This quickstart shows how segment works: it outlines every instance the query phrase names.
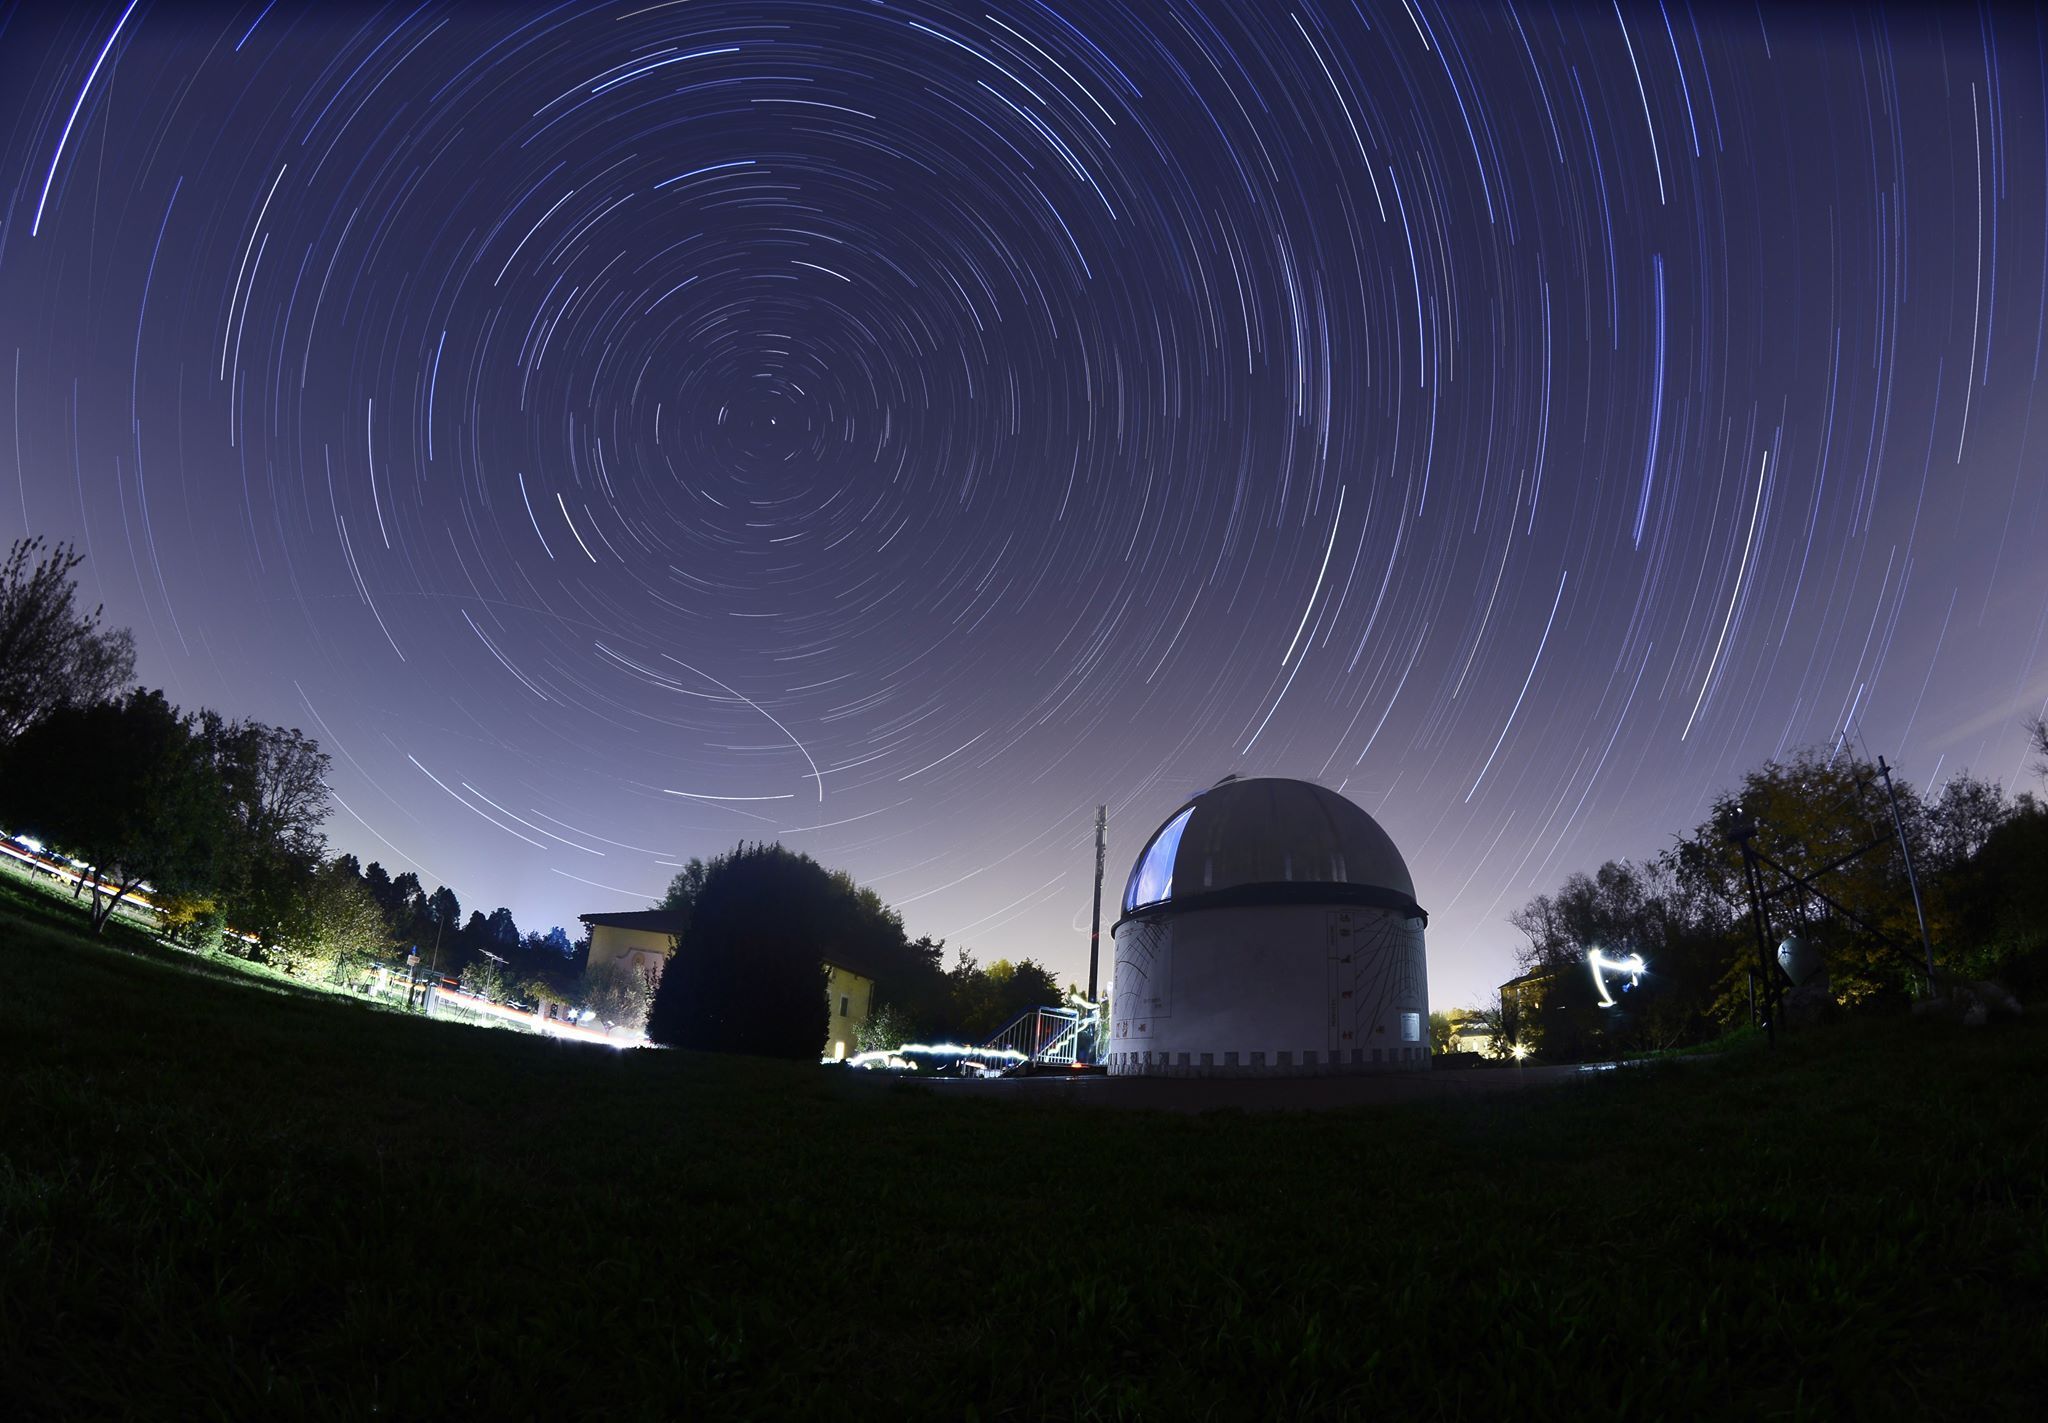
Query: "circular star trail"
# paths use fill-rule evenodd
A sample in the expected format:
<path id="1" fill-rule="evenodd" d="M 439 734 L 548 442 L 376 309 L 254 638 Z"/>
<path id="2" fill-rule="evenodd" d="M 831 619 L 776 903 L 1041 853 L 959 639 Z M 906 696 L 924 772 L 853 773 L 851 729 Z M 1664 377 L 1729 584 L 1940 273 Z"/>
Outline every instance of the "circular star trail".
<path id="1" fill-rule="evenodd" d="M 143 675 L 182 702 L 304 727 L 335 753 L 334 842 L 539 925 L 641 902 L 688 856 L 775 837 L 871 884 L 920 932 L 1081 973 L 1096 803 L 1110 806 L 1113 877 L 1173 802 L 1228 772 L 1303 775 L 1344 791 L 1386 823 L 1414 866 L 1444 1005 L 1506 976 L 1509 908 L 1605 856 L 1654 852 L 1748 766 L 1795 747 L 1862 740 L 1929 785 L 1961 769 L 2028 784 L 2017 722 L 2045 700 L 2042 440 L 2033 431 L 2048 280 L 2043 32 L 2032 13 L 1661 5 L 717 3 L 556 7 L 133 4 L 8 9 L 0 23 L 0 525 L 78 541 L 87 591 L 139 634 Z"/>

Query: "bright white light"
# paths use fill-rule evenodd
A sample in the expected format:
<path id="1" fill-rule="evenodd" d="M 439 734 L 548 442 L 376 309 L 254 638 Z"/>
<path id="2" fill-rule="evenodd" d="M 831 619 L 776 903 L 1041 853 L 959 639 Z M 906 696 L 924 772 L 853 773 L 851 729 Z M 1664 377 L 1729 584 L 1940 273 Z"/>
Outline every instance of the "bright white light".
<path id="1" fill-rule="evenodd" d="M 1621 958 L 1610 958 L 1597 948 L 1589 951 L 1587 959 L 1602 1006 L 1616 1006 L 1616 1001 L 1609 992 L 1604 973 L 1609 970 L 1628 974 L 1631 978 L 1624 991 L 1637 985 L 1647 965 L 1639 954 L 1631 954 Z"/>
<path id="2" fill-rule="evenodd" d="M 1027 1060 L 1028 1054 L 1012 1049 L 962 1045 L 949 1043 L 932 1045 L 907 1043 L 892 1049 L 863 1051 L 842 1060 L 849 1066 L 863 1066 L 878 1063 L 894 1066 L 898 1065 L 895 1060 L 917 1055 L 994 1060 L 1008 1062 L 1021 1062 Z M 836 1060 L 826 1056 L 821 1062 L 832 1063 Z"/>

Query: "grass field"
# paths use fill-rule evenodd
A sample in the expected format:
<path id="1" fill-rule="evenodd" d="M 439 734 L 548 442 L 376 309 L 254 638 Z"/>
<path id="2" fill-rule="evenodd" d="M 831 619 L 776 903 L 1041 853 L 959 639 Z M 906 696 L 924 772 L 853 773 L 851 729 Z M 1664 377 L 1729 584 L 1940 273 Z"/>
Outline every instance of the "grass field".
<path id="1" fill-rule="evenodd" d="M 710 1418 L 2027 1417 L 2048 1375 L 2048 1021 L 1976 1032 L 1904 1022 L 1866 1023 L 1712 1061 L 1634 1069 L 1551 1090 L 1324 1115 L 1160 1115 L 1010 1106 L 790 1065 L 599 1048 L 441 1024 L 196 971 L 173 954 L 89 943 L 31 905 L 0 902 L 0 1390 L 9 1417 L 584 1416 Z"/>

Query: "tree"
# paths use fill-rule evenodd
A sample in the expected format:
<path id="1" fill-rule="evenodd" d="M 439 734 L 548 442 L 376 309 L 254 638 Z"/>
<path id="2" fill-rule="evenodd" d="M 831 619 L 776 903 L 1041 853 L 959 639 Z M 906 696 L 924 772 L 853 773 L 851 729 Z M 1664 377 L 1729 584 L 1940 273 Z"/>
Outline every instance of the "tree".
<path id="1" fill-rule="evenodd" d="M 547 977 L 530 977 L 519 982 L 517 990 L 519 998 L 535 1004 L 553 1005 L 558 1008 L 570 1008 L 576 1003 L 572 992 Z"/>
<path id="2" fill-rule="evenodd" d="M 395 941 L 401 944 L 417 946 L 422 937 L 432 943 L 432 926 L 427 921 L 427 897 L 416 872 L 405 871 L 391 879 L 387 915 Z"/>
<path id="3" fill-rule="evenodd" d="M 521 936 L 513 916 L 508 908 L 501 906 L 492 911 L 486 921 L 486 933 L 491 944 L 502 952 L 508 952 L 520 943 Z"/>
<path id="4" fill-rule="evenodd" d="M 486 916 L 480 910 L 472 910 L 466 922 L 450 943 L 444 940 L 441 951 L 441 962 L 451 969 L 459 969 L 480 958 L 488 957 L 492 951 Z"/>
<path id="5" fill-rule="evenodd" d="M 1851 754 L 1806 750 L 1785 761 L 1772 761 L 1748 773 L 1738 789 L 1716 799 L 1709 819 L 1670 851 L 1666 860 L 1703 921 L 1725 926 L 1733 943 L 1752 933 L 1741 851 L 1732 833 L 1743 820 L 1754 824 L 1753 848 L 1786 871 L 1813 878 L 1818 891 L 1775 894 L 1769 908 L 1774 940 L 1796 927 L 1826 960 L 1835 997 L 1845 1004 L 1906 998 L 1923 975 L 1918 925 L 1890 810 L 1874 766 Z M 1729 956 L 1715 1013 L 1725 1023 L 1747 1020 L 1748 974 L 1757 968 L 1752 946 Z M 1918 858 L 1929 855 L 1926 810 L 1910 782 L 1895 785 L 1901 823 Z M 1766 885 L 1775 892 L 1788 884 L 1778 869 L 1765 865 Z M 1942 925 L 1929 925 L 1939 940 Z"/>
<path id="6" fill-rule="evenodd" d="M 85 861 L 93 894 L 91 928 L 99 934 L 115 907 L 146 880 L 157 893 L 177 894 L 209 889 L 216 873 L 216 852 L 232 822 L 220 778 L 191 724 L 156 691 L 135 691 L 119 702 L 55 709 L 14 739 L 0 771 L 0 817 Z"/>
<path id="7" fill-rule="evenodd" d="M 1028 1010 L 1061 1005 L 1067 998 L 1050 972 L 1031 958 L 1014 963 L 1001 958 L 983 968 L 966 949 L 959 949 L 953 967 L 942 976 L 947 997 L 941 1023 L 926 1028 L 934 1037 L 955 1039 L 967 1043 L 985 1042 Z M 931 944 L 934 957 L 942 945 Z"/>
<path id="8" fill-rule="evenodd" d="M 693 857 L 672 879 L 662 899 L 656 907 L 662 910 L 688 912 L 694 905 L 706 882 L 711 866 L 701 858 Z"/>
<path id="9" fill-rule="evenodd" d="M 1489 1051 L 1492 1056 L 1504 1059 L 1519 1058 L 1525 1055 L 1524 1034 L 1524 1017 L 1520 995 L 1513 992 L 1497 992 L 1487 1006 L 1479 1010 L 1478 1017 L 1490 1037 Z"/>
<path id="10" fill-rule="evenodd" d="M 444 953 L 451 955 L 458 951 L 458 937 L 462 929 L 460 903 L 453 891 L 445 886 L 438 886 L 432 894 L 416 900 L 417 908 L 410 926 L 413 939 L 423 955 L 436 969 L 441 965 Z"/>
<path id="11" fill-rule="evenodd" d="M 198 951 L 213 951 L 220 947 L 226 922 L 216 902 L 210 895 L 198 891 L 160 892 L 152 897 L 159 931 L 173 942 Z"/>
<path id="12" fill-rule="evenodd" d="M 648 1016 L 647 1033 L 655 1042 L 702 1050 L 816 1060 L 829 1023 L 823 964 L 828 960 L 863 968 L 878 925 L 854 893 L 814 861 L 776 845 L 744 846 L 708 864 L 675 954 L 663 972 Z"/>
<path id="13" fill-rule="evenodd" d="M 2025 998 L 2048 992 L 2048 809 L 2029 796 L 2022 796 L 2010 815 L 1989 835 L 1972 860 L 1950 875 L 1941 888 L 1945 919 L 1952 927 L 1950 960 L 1961 975 L 1971 978 L 1996 977 Z"/>
<path id="14" fill-rule="evenodd" d="M 463 989 L 494 1003 L 505 998 L 510 985 L 503 967 L 499 962 L 488 957 L 482 957 L 464 967 L 458 981 Z"/>
<path id="15" fill-rule="evenodd" d="M 873 1009 L 857 1030 L 855 1046 L 858 1051 L 892 1051 L 908 1043 L 919 1040 L 914 1024 L 904 1008 L 895 1004 L 886 1004 Z"/>
<path id="16" fill-rule="evenodd" d="M 1060 1006 L 1064 996 L 1055 978 L 1044 966 L 1028 957 L 1014 963 L 1000 958 L 990 965 L 987 972 L 993 991 L 994 1004 L 999 1021 L 990 1030 L 991 1035 L 1020 1015 L 1033 1009 Z"/>
<path id="17" fill-rule="evenodd" d="M 1452 1031 L 1451 1019 L 1447 1013 L 1432 1011 L 1428 1016 L 1431 1054 L 1441 1055 L 1450 1051 Z"/>
<path id="18" fill-rule="evenodd" d="M 896 1042 L 877 1045 L 896 1046 L 902 1041 L 942 1042 L 959 1037 L 951 980 L 944 967 L 944 941 L 925 936 L 911 942 L 902 935 L 899 920 L 893 937 L 877 931 L 872 947 L 875 982 L 870 1021 L 886 1019 L 891 1031 L 903 1034 Z"/>
<path id="19" fill-rule="evenodd" d="M 1553 1058 L 1576 1060 L 1649 1046 L 1667 1047 L 1709 1036 L 1715 1027 L 1709 1011 L 1741 943 L 1725 918 L 1706 917 L 1687 899 L 1673 865 L 1661 858 L 1647 862 L 1609 861 L 1592 874 L 1572 874 L 1554 896 L 1539 895 L 1509 917 L 1528 939 L 1517 955 L 1522 971 L 1539 975 L 1532 988 L 1531 1019 L 1521 1041 Z M 1595 950 L 1615 959 L 1638 955 L 1647 966 L 1622 1006 L 1604 1004 L 1597 995 L 1586 962 Z"/>
<path id="20" fill-rule="evenodd" d="M 365 885 L 386 916 L 387 920 L 395 920 L 397 905 L 392 879 L 381 863 L 372 862 L 363 871 Z"/>
<path id="21" fill-rule="evenodd" d="M 575 998 L 603 1027 L 638 1033 L 645 1025 L 655 992 L 656 979 L 623 960 L 612 960 L 589 969 L 583 976 Z"/>
<path id="22" fill-rule="evenodd" d="M 252 720 L 230 721 L 209 710 L 200 712 L 198 728 L 227 793 L 235 830 L 224 857 L 221 890 L 228 915 L 243 931 L 257 936 L 267 948 L 285 939 L 304 940 L 310 927 L 294 918 L 312 903 L 308 886 L 324 855 L 323 825 L 331 757 L 299 730 L 274 727 Z"/>
<path id="23" fill-rule="evenodd" d="M 100 627 L 101 608 L 82 613 L 76 606 L 76 588 L 72 573 L 84 559 L 67 544 L 47 545 L 42 538 L 16 538 L 0 571 L 0 747 L 9 743 L 38 721 L 59 708 L 85 706 L 111 699 L 132 682 L 135 658 L 132 635 L 126 630 Z"/>
<path id="24" fill-rule="evenodd" d="M 1922 872 L 1936 879 L 1953 874 L 1978 855 L 1995 832 L 2015 813 L 2015 806 L 1998 783 L 1983 780 L 1964 771 L 1947 781 L 1933 802 L 1922 805 L 1924 843 Z"/>
<path id="25" fill-rule="evenodd" d="M 392 943 L 383 913 L 363 880 L 355 873 L 352 857 L 342 856 L 321 865 L 301 886 L 302 906 L 291 916 L 293 931 L 268 951 L 269 962 L 289 973 L 346 982 L 387 956 Z"/>

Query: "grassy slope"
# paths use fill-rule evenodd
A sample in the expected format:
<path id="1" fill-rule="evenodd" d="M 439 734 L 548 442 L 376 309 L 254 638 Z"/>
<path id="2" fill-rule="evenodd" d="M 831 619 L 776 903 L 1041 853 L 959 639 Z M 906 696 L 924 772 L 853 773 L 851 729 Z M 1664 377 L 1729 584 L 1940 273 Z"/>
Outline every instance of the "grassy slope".
<path id="1" fill-rule="evenodd" d="M 2048 1352 L 2048 1021 L 1980 1033 L 1900 1023 L 1865 1024 L 1723 1061 L 1614 1074 L 1554 1091 L 1327 1115 L 1170 1117 L 974 1103 L 788 1065 L 606 1050 L 424 1022 L 310 994 L 265 993 L 82 941 L 0 911 L 0 1389 L 27 1416 L 445 1416 L 458 1413 L 836 1417 L 1668 1416 L 2017 1414 Z"/>

